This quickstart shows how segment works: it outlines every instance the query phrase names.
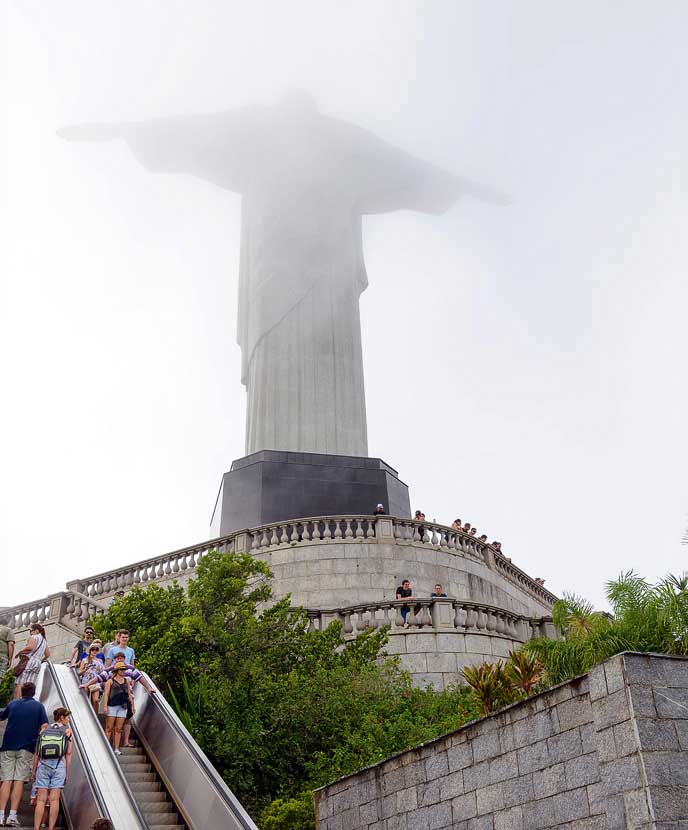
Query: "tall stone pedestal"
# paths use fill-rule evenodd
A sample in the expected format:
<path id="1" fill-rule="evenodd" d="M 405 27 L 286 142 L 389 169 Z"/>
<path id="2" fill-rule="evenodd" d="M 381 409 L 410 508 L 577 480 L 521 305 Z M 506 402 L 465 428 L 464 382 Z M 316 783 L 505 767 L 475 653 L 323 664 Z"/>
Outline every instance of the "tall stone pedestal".
<path id="1" fill-rule="evenodd" d="M 399 480 L 397 472 L 379 458 L 373 458 L 264 450 L 234 461 L 229 472 L 224 474 L 211 521 L 211 538 L 228 535 L 233 531 L 276 522 L 316 516 L 353 515 L 370 515 L 381 502 L 387 513 L 402 518 L 410 518 L 408 486 Z"/>

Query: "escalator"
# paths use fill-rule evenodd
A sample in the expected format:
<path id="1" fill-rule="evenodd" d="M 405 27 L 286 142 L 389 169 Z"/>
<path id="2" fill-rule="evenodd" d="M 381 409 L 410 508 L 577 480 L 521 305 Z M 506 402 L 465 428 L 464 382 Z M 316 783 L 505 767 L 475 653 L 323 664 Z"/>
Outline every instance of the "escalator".
<path id="1" fill-rule="evenodd" d="M 160 693 L 151 696 L 137 683 L 135 689 L 136 712 L 132 720 L 132 734 L 137 746 L 123 748 L 121 756 L 115 756 L 85 694 L 79 690 L 76 675 L 65 665 L 45 664 L 40 676 L 36 695 L 44 704 L 50 718 L 55 707 L 66 706 L 72 713 L 70 723 L 74 737 L 72 762 L 69 779 L 62 793 L 62 826 L 79 830 L 88 830 L 95 819 L 100 816 L 110 818 L 116 830 L 257 830 L 256 826 Z"/>

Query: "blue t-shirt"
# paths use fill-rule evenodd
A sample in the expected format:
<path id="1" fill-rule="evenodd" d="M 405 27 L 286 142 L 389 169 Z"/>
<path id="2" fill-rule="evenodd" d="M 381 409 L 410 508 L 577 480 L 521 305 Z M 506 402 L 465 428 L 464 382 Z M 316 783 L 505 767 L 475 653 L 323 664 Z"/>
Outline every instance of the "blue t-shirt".
<path id="1" fill-rule="evenodd" d="M 34 753 L 37 737 L 43 724 L 48 724 L 47 714 L 44 705 L 33 698 L 24 698 L 11 701 L 6 708 L 0 711 L 0 720 L 8 720 L 0 751 L 13 751 L 24 750 Z"/>
<path id="2" fill-rule="evenodd" d="M 124 652 L 125 655 L 124 662 L 128 664 L 133 664 L 135 659 L 135 653 L 133 648 L 128 646 L 124 648 L 120 646 L 115 645 L 110 648 L 106 656 L 114 662 L 114 655 L 120 652 Z"/>

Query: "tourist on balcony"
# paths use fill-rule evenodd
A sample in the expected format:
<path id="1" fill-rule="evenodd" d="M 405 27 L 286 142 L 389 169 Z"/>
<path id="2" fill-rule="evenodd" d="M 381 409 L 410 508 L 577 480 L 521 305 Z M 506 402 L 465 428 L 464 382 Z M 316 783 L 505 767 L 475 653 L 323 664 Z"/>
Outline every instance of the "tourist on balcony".
<path id="1" fill-rule="evenodd" d="M 396 600 L 407 599 L 413 599 L 413 590 L 412 592 L 410 581 L 407 579 L 402 581 L 402 585 L 396 588 Z M 407 605 L 401 606 L 401 614 L 405 625 L 407 618 L 411 608 Z"/>
<path id="2" fill-rule="evenodd" d="M 116 662 L 113 667 L 112 677 L 105 684 L 103 700 L 103 705 L 106 716 L 105 732 L 108 739 L 112 741 L 113 748 L 116 755 L 121 755 L 120 746 L 124 724 L 130 708 L 133 715 L 135 709 L 129 681 L 125 676 L 126 667 L 124 662 Z"/>
<path id="3" fill-rule="evenodd" d="M 492 541 L 491 545 L 494 549 L 500 553 L 502 552 L 501 549 L 501 542 L 497 541 Z"/>
<path id="4" fill-rule="evenodd" d="M 374 511 L 374 515 L 386 515 L 386 512 L 384 508 L 383 504 L 377 504 L 377 505 Z"/>
<path id="5" fill-rule="evenodd" d="M 35 684 L 42 661 L 50 656 L 50 651 L 47 645 L 44 627 L 37 623 L 33 623 L 29 628 L 30 638 L 26 646 L 17 654 L 18 662 L 15 671 L 21 668 L 21 673 L 16 677 L 14 693 L 15 700 L 20 698 L 22 685 L 28 683 Z"/>
<path id="6" fill-rule="evenodd" d="M 424 513 L 420 510 L 415 510 L 414 520 L 418 522 L 424 522 L 426 517 Z M 424 525 L 420 524 L 417 529 L 421 541 L 423 541 L 425 530 Z"/>
<path id="7" fill-rule="evenodd" d="M 462 530 L 462 525 L 461 520 L 460 518 L 456 518 L 452 523 L 451 527 L 455 530 L 460 531 Z"/>
<path id="8" fill-rule="evenodd" d="M 464 534 L 465 533 L 469 533 L 471 528 L 471 526 L 470 522 L 466 522 L 463 527 Z"/>
<path id="9" fill-rule="evenodd" d="M 0 680 L 1 682 L 13 659 L 15 642 L 14 635 L 11 628 L 9 627 L 10 617 L 8 614 L 0 614 Z"/>
<path id="10" fill-rule="evenodd" d="M 477 532 L 477 528 L 472 526 L 469 532 L 469 535 L 474 536 L 475 536 Z"/>
<path id="11" fill-rule="evenodd" d="M 440 583 L 436 583 L 433 592 L 430 597 L 434 599 L 439 598 L 446 598 L 447 594 L 442 590 L 442 586 Z"/>
<path id="12" fill-rule="evenodd" d="M 21 827 L 16 813 L 22 798 L 24 784 L 31 779 L 33 756 L 36 740 L 42 729 L 49 723 L 44 705 L 33 698 L 37 689 L 32 681 L 20 686 L 20 699 L 11 701 L 6 708 L 0 711 L 0 720 L 7 720 L 7 725 L 0 748 L 0 825 L 12 827 Z M 9 814 L 5 818 L 5 810 L 9 798 L 10 805 Z"/>
<path id="13" fill-rule="evenodd" d="M 69 660 L 69 665 L 73 667 L 78 666 L 80 662 L 87 654 L 94 637 L 94 629 L 88 625 L 84 630 L 83 638 L 78 640 L 75 645 Z"/>
<path id="14" fill-rule="evenodd" d="M 104 671 L 104 663 L 99 652 L 100 646 L 94 642 L 89 649 L 87 657 L 82 659 L 77 670 L 82 684 L 82 688 L 87 688 L 94 711 L 98 716 L 100 696 L 102 688 L 101 684 L 96 679 L 100 673 Z M 90 680 L 96 681 L 89 685 Z"/>
<path id="15" fill-rule="evenodd" d="M 487 544 L 487 540 L 488 538 L 486 534 L 482 534 L 479 538 L 479 542 L 480 541 L 484 543 Z"/>

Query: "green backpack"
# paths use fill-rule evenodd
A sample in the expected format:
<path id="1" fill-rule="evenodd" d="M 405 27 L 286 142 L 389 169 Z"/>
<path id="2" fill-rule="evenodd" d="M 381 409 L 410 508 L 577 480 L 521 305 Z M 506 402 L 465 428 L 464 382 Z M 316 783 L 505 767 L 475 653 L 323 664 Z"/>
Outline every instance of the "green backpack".
<path id="1" fill-rule="evenodd" d="M 54 723 L 44 730 L 39 737 L 37 742 L 36 753 L 41 760 L 58 760 L 66 755 L 68 743 L 67 733 L 67 727 Z"/>

